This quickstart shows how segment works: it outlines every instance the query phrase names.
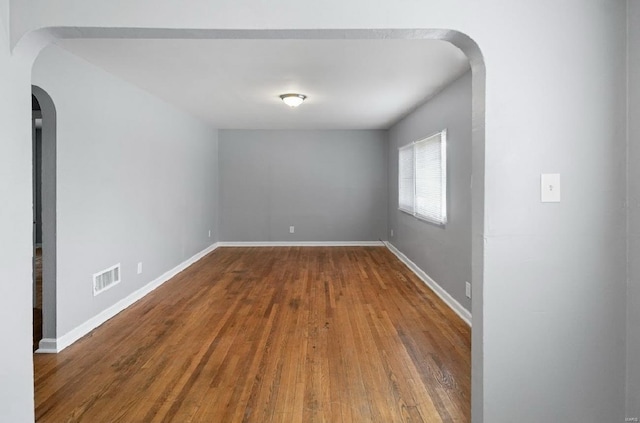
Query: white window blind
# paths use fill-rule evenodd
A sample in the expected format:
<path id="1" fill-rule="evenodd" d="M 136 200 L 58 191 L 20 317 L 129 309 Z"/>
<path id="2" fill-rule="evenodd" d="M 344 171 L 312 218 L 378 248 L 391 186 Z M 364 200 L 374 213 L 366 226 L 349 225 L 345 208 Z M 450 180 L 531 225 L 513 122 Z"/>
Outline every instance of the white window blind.
<path id="1" fill-rule="evenodd" d="M 424 140 L 415 143 L 415 178 L 416 184 L 415 207 L 415 215 L 437 223 L 446 224 L 446 163 L 445 132 L 443 131 Z"/>
<path id="2" fill-rule="evenodd" d="M 412 214 L 414 213 L 415 186 L 414 177 L 414 150 L 413 143 L 399 149 L 399 208 L 402 210 Z"/>
<path id="3" fill-rule="evenodd" d="M 399 208 L 419 218 L 439 224 L 445 224 L 447 220 L 446 175 L 446 130 L 432 136 L 399 149 Z"/>

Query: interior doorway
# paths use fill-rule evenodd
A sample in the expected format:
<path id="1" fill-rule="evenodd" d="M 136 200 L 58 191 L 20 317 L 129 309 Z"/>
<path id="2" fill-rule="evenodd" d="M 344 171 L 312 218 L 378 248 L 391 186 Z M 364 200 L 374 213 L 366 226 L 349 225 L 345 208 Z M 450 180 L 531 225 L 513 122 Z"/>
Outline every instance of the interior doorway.
<path id="1" fill-rule="evenodd" d="M 33 191 L 33 300 L 33 351 L 36 351 L 42 338 L 42 212 L 42 181 L 41 177 L 42 169 L 42 113 L 40 105 L 36 97 L 32 93 L 32 158 L 33 164 L 32 169 Z"/>
<path id="2" fill-rule="evenodd" d="M 32 144 L 33 176 L 33 352 L 47 352 L 50 341 L 56 339 L 56 111 L 51 97 L 39 87 L 32 85 Z"/>
<path id="3" fill-rule="evenodd" d="M 474 286 L 473 305 L 473 314 L 472 353 L 473 415 L 481 416 L 483 403 L 482 395 L 483 367 L 482 345 L 483 333 L 482 321 L 483 309 L 483 279 L 484 189 L 484 101 L 485 95 L 484 64 L 479 48 L 470 38 L 454 31 L 432 30 L 362 30 L 334 30 L 306 31 L 302 30 L 220 31 L 211 30 L 199 32 L 196 37 L 219 39 L 278 39 L 282 38 L 305 39 L 323 39 L 335 37 L 353 39 L 397 38 L 402 39 L 438 39 L 450 42 L 465 52 L 471 64 L 473 84 L 472 128 L 473 132 L 472 137 L 473 148 L 472 157 L 473 178 L 472 219 L 473 242 L 472 251 L 472 282 Z M 166 37 L 188 38 L 196 36 L 193 32 L 176 30 L 168 33 Z M 82 37 L 83 31 L 74 29 L 73 33 L 67 34 L 62 29 L 59 35 L 63 37 Z M 46 328 L 46 293 L 47 283 L 45 274 L 44 287 L 44 325 Z M 153 36 L 146 34 L 144 30 L 135 30 L 139 37 L 158 37 L 159 32 L 154 32 Z M 39 352 L 45 352 L 47 337 L 46 332 L 40 344 Z M 47 249 L 45 244 L 43 251 L 44 272 L 46 275 Z M 105 31 L 104 38 L 113 37 L 113 32 Z M 55 327 L 52 339 L 55 339 Z M 120 29 L 112 29 L 115 33 Z M 46 118 L 42 124 L 46 126 Z"/>

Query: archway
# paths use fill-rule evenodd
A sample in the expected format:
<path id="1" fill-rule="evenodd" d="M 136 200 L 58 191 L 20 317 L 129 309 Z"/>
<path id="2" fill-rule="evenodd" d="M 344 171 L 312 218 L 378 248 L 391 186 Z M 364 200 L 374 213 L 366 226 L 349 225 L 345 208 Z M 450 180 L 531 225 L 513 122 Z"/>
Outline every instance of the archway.
<path id="1" fill-rule="evenodd" d="M 469 59 L 472 71 L 472 128 L 472 166 L 473 170 L 472 211 L 472 282 L 474 286 L 472 305 L 473 316 L 472 355 L 472 416 L 483 416 L 483 350 L 483 282 L 484 196 L 484 114 L 485 92 L 485 66 L 478 46 L 466 35 L 454 31 L 444 30 L 255 30 L 205 30 L 199 31 L 147 29 L 69 29 L 61 28 L 55 30 L 56 35 L 63 38 L 163 38 L 186 39 L 190 38 L 233 39 L 375 39 L 383 38 L 408 39 L 436 39 L 449 42 L 462 50 Z M 46 351 L 46 342 L 42 341 L 41 350 Z M 53 337 L 55 339 L 55 323 Z"/>
<path id="2" fill-rule="evenodd" d="M 53 352 L 50 347 L 51 340 L 56 339 L 56 109 L 50 96 L 40 87 L 32 86 L 32 93 L 40 108 L 41 127 L 39 131 L 41 135 L 41 169 L 40 176 L 41 182 L 35 181 L 34 188 L 40 185 L 39 201 L 34 201 L 34 209 L 41 205 L 41 242 L 42 254 L 41 258 L 42 280 L 42 338 L 39 343 L 39 347 L 36 352 Z"/>

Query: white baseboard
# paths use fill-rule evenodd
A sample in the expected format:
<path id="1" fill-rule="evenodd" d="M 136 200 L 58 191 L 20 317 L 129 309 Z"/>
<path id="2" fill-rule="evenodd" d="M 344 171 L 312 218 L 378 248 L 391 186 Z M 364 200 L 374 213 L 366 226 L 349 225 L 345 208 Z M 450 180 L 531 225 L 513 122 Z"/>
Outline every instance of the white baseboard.
<path id="1" fill-rule="evenodd" d="M 389 242 L 385 241 L 384 243 L 391 252 L 393 253 L 406 265 L 450 307 L 463 320 L 470 326 L 472 326 L 472 314 L 467 310 L 455 299 L 429 276 L 413 262 L 394 246 Z"/>
<path id="2" fill-rule="evenodd" d="M 392 252 L 404 263 L 426 284 L 455 312 L 471 327 L 471 314 L 467 310 L 414 263 L 388 241 L 363 241 L 309 242 L 301 241 L 295 242 L 277 241 L 275 242 L 221 242 L 215 243 L 166 272 L 162 275 L 85 322 L 58 338 L 45 338 L 40 341 L 37 353 L 57 353 L 63 350 L 108 320 L 127 308 L 170 279 L 219 247 L 256 247 L 299 246 L 385 246 Z"/>
<path id="3" fill-rule="evenodd" d="M 130 306 L 157 288 L 180 272 L 184 270 L 211 252 L 218 248 L 219 244 L 215 243 L 191 257 L 168 271 L 149 283 L 88 320 L 70 331 L 61 337 L 54 339 L 46 338 L 40 341 L 39 348 L 35 353 L 57 353 L 63 350 L 105 322 Z"/>
<path id="4" fill-rule="evenodd" d="M 325 246 L 384 246 L 384 241 L 265 241 L 263 242 L 218 242 L 219 247 L 302 247 Z"/>
<path id="5" fill-rule="evenodd" d="M 58 352 L 56 339 L 47 338 L 43 338 L 39 343 L 39 347 L 36 351 L 36 353 L 56 353 Z"/>

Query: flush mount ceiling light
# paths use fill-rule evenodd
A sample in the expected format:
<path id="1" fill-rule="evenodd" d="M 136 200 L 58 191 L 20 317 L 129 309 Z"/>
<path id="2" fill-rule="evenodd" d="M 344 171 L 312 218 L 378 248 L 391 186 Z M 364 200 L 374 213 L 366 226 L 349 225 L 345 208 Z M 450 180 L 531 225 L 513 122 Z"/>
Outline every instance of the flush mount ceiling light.
<path id="1" fill-rule="evenodd" d="M 307 98 L 306 95 L 294 93 L 290 93 L 286 94 L 283 94 L 279 96 L 282 100 L 284 103 L 293 108 L 297 107 L 302 104 L 305 99 Z"/>

